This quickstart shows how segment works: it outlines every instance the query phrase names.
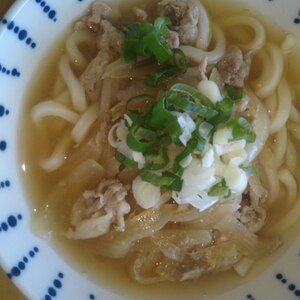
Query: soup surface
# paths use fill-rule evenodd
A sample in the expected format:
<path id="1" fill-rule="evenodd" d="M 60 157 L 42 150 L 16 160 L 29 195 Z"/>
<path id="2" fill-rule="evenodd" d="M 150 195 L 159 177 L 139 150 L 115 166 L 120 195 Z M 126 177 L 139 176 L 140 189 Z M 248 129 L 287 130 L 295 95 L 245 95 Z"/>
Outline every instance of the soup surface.
<path id="1" fill-rule="evenodd" d="M 299 201 L 298 196 L 299 168 L 297 154 L 300 139 L 299 86 L 295 69 L 295 38 L 276 27 L 256 12 L 235 2 L 209 1 L 170 1 L 148 1 L 142 4 L 137 1 L 123 1 L 110 8 L 96 1 L 90 12 L 65 33 L 41 63 L 27 97 L 22 123 L 21 158 L 24 180 L 33 209 L 32 231 L 52 242 L 69 263 L 85 275 L 107 288 L 135 298 L 181 299 L 187 295 L 191 299 L 219 294 L 251 279 L 285 249 L 297 232 Z M 144 32 L 155 38 L 150 43 L 142 44 L 149 37 L 136 41 Z M 233 52 L 235 57 L 233 69 L 228 70 Z M 159 52 L 150 47 L 158 41 Z M 102 51 L 109 44 L 110 55 Z M 167 122 L 163 123 L 164 113 L 168 114 Z M 165 110 L 158 110 L 161 102 Z M 131 56 L 134 51 L 138 53 L 137 57 Z M 165 61 L 162 52 L 168 56 Z"/>

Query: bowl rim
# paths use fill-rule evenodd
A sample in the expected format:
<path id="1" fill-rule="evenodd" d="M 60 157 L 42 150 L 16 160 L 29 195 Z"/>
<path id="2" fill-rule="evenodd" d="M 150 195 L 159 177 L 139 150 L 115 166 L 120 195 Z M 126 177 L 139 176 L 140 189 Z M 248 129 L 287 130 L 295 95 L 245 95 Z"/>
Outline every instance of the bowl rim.
<path id="1" fill-rule="evenodd" d="M 4 88 L 3 93 L 8 100 L 0 100 L 0 105 L 10 112 L 5 116 L 0 117 L 0 164 L 9 166 L 12 170 L 0 170 L 0 186 L 4 183 L 4 188 L 0 189 L 0 198 L 14 198 L 11 203 L 0 203 L 0 220 L 2 231 L 0 231 L 0 263 L 14 283 L 28 298 L 33 299 L 49 296 L 49 289 L 54 289 L 57 294 L 56 298 L 67 299 L 75 295 L 87 299 L 106 297 L 105 299 L 125 299 L 122 295 L 114 294 L 79 274 L 72 267 L 65 263 L 63 258 L 55 252 L 46 240 L 42 241 L 30 232 L 30 212 L 23 197 L 24 190 L 20 175 L 19 161 L 14 158 L 17 154 L 18 136 L 18 119 L 21 113 L 23 94 L 18 93 L 18 89 L 25 91 L 38 63 L 44 57 L 44 52 L 54 39 L 48 39 L 44 44 L 44 39 L 37 24 L 44 23 L 47 28 L 56 23 L 60 26 L 67 26 L 86 9 L 92 0 L 63 1 L 53 0 L 47 4 L 47 1 L 41 1 L 17 0 L 2 19 L 0 27 L 0 63 L 3 71 L 2 58 L 6 60 L 11 67 L 9 76 L 0 74 L 0 83 Z M 257 280 L 274 281 L 274 295 L 286 296 L 287 284 L 283 290 L 278 284 L 284 279 L 299 283 L 296 290 L 300 289 L 300 282 L 296 278 L 296 263 L 293 267 L 289 261 L 290 257 L 299 257 L 300 235 L 294 240 L 294 245 L 289 247 L 280 259 L 280 263 L 275 263 L 259 275 Z M 289 3 L 293 3 L 295 7 L 290 9 L 284 4 L 270 0 L 260 5 L 265 9 L 271 5 L 277 9 L 277 16 L 284 11 L 284 16 L 289 16 L 290 23 L 287 27 L 300 37 L 299 27 L 295 21 L 300 12 L 297 0 L 290 0 Z M 236 288 L 229 292 L 229 300 L 233 295 L 250 299 L 249 295 L 263 295 L 268 297 L 270 292 L 264 293 L 263 288 L 255 286 L 252 281 L 239 288 Z M 16 37 L 17 33 L 13 33 L 16 23 L 10 30 L 8 26 L 11 21 L 22 24 L 19 30 L 24 27 L 28 36 L 32 39 L 30 43 L 26 44 L 23 39 Z M 57 21 L 47 17 L 43 11 L 42 2 L 57 13 Z M 47 271 L 50 275 L 41 276 L 41 269 L 47 259 L 55 256 L 55 263 L 51 266 L 47 265 Z M 32 57 L 30 50 L 39 48 L 39 52 L 34 61 L 24 61 L 24 57 Z M 289 280 L 287 275 L 289 271 L 281 271 L 285 265 L 290 267 L 293 272 Z M 15 43 L 20 50 L 14 50 L 11 55 L 7 53 Z M 3 127 L 15 130 L 10 136 Z M 20 236 L 29 236 L 28 241 L 20 241 Z M 67 17 L 63 22 L 60 17 L 63 11 Z M 73 11 L 74 15 L 68 13 L 69 7 L 76 8 Z M 82 286 L 84 280 L 84 287 L 73 290 L 72 286 Z M 62 284 L 63 288 L 58 288 L 53 282 Z M 10 46 L 4 51 L 3 49 L 7 42 Z M 34 36 L 37 40 L 36 47 L 32 47 L 35 41 Z M 13 67 L 17 70 L 12 77 Z M 18 194 L 18 197 L 14 196 L 11 191 Z M 15 247 L 16 239 L 18 240 L 18 247 Z M 7 230 L 3 229 L 3 224 L 7 226 Z M 37 290 L 31 289 L 33 284 Z M 31 20 L 27 18 L 30 12 Z M 240 0 L 246 4 L 247 0 Z M 6 41 L 4 46 L 1 41 Z M 27 73 L 26 68 L 31 68 Z M 20 60 L 19 65 L 15 65 Z M 60 264 L 64 268 L 59 268 Z M 40 39 L 43 43 L 39 43 Z"/>

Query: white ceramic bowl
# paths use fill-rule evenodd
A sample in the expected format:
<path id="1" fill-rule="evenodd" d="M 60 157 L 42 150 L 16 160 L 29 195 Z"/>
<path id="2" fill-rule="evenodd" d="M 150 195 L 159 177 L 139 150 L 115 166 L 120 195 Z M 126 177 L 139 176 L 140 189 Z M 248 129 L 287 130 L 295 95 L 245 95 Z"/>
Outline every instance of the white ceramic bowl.
<path id="1" fill-rule="evenodd" d="M 18 137 L 20 128 L 21 106 L 27 91 L 33 80 L 32 76 L 37 69 L 47 50 L 67 26 L 85 12 L 92 0 L 18 0 L 8 13 L 0 22 L 0 262 L 9 277 L 29 299 L 87 299 L 127 299 L 132 297 L 124 295 L 118 295 L 102 286 L 90 281 L 71 267 L 52 249 L 47 241 L 39 239 L 30 230 L 31 213 L 20 176 L 22 167 L 18 158 L 19 144 Z M 242 285 L 231 290 L 213 299 L 231 300 L 236 299 L 263 300 L 300 299 L 300 234 L 285 252 L 274 262 L 256 276 Z M 300 2 L 296 0 L 240 0 L 248 5 L 253 6 L 289 32 L 294 33 L 300 40 Z M 178 299 L 184 299 L 186 295 L 178 295 Z M 161 299 L 167 299 L 163 295 Z"/>

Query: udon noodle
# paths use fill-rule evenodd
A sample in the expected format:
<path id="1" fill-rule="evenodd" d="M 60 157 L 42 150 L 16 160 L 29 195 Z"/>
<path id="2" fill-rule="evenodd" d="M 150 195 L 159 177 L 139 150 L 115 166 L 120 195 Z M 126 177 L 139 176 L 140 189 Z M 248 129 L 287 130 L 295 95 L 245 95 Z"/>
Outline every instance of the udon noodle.
<path id="1" fill-rule="evenodd" d="M 282 235 L 298 221 L 300 208 L 298 193 L 297 149 L 300 137 L 300 113 L 298 109 L 299 88 L 289 78 L 287 61 L 296 44 L 295 38 L 289 33 L 278 42 L 270 39 L 263 23 L 252 15 L 236 15 L 218 19 L 212 18 L 201 3 L 195 0 L 165 0 L 132 7 L 122 20 L 119 5 L 109 6 L 98 1 L 93 3 L 89 13 L 77 22 L 65 41 L 64 53 L 60 56 L 55 73 L 55 81 L 49 94 L 31 107 L 31 118 L 37 129 L 36 137 L 43 136 L 47 142 L 39 151 L 39 166 L 49 184 L 46 200 L 41 204 L 40 215 L 54 233 L 79 242 L 83 240 L 91 253 L 112 258 L 130 258 L 129 270 L 133 278 L 142 285 L 165 281 L 181 281 L 198 278 L 207 273 L 215 273 L 233 269 L 241 276 L 245 276 L 255 261 L 275 251 L 280 245 Z M 149 29 L 158 17 L 168 17 L 166 33 L 157 33 L 165 37 L 163 46 L 178 51 L 188 63 L 187 69 L 178 71 L 176 64 L 170 66 L 178 72 L 154 88 L 143 81 L 164 63 L 156 65 L 154 56 L 138 57 L 135 63 L 127 61 L 124 50 L 131 27 L 123 24 L 147 24 Z M 218 108 L 219 117 L 221 103 L 233 103 L 229 115 L 222 121 L 215 122 L 213 117 L 198 117 L 196 111 L 176 110 L 174 102 L 168 121 L 163 126 L 153 112 L 161 113 L 157 108 L 159 101 L 173 101 L 168 95 L 175 95 L 191 101 L 199 94 L 205 100 L 202 104 L 206 110 Z M 174 136 L 174 127 L 182 123 L 180 135 L 167 143 L 166 150 L 168 162 L 161 168 L 153 171 L 155 163 L 162 163 L 158 154 L 152 161 L 146 150 L 135 150 L 149 144 L 154 132 L 161 137 L 159 144 L 166 143 L 161 134 Z M 198 141 L 205 141 L 203 150 L 194 148 L 179 161 L 179 157 L 192 143 L 196 131 L 201 133 Z M 245 136 L 235 137 L 234 120 L 242 120 L 245 127 L 237 129 L 247 131 Z M 140 140 L 130 132 L 134 126 L 145 133 Z M 175 118 L 177 124 L 168 127 L 168 122 Z M 276 213 L 277 207 L 282 207 L 280 214 Z M 130 148 L 130 138 L 135 140 Z M 196 101 L 188 105 L 200 105 Z M 211 103 L 206 106 L 207 97 Z"/>

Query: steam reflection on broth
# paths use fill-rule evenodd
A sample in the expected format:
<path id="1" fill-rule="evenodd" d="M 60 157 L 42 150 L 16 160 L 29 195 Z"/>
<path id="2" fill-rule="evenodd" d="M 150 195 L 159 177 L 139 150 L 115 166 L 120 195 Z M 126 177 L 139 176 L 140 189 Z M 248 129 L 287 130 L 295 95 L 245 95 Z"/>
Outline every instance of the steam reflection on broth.
<path id="1" fill-rule="evenodd" d="M 43 234 L 49 231 L 52 238 L 69 258 L 88 274 L 97 274 L 101 282 L 115 289 L 129 289 L 159 294 L 159 286 L 143 286 L 151 283 L 181 281 L 179 285 L 164 283 L 170 294 L 182 291 L 224 290 L 239 282 L 234 274 L 247 278 L 256 262 L 280 250 L 285 235 L 298 220 L 298 181 L 299 177 L 297 153 L 300 121 L 298 108 L 299 88 L 296 75 L 290 69 L 289 60 L 297 43 L 291 34 L 270 34 L 269 25 L 249 9 L 231 4 L 225 9 L 221 3 L 164 0 L 159 4 L 153 2 L 103 6 L 96 1 L 89 17 L 83 17 L 55 48 L 46 62 L 47 76 L 41 76 L 30 94 L 26 109 L 33 121 L 25 121 L 26 134 L 22 142 L 27 148 L 23 158 L 27 166 L 25 180 L 38 212 L 32 217 L 35 229 L 43 227 Z M 125 63 L 124 46 L 130 26 L 120 30 L 123 24 L 148 23 L 148 28 L 161 15 L 170 17 L 166 39 L 166 49 L 181 48 L 189 62 L 185 73 L 170 67 L 177 74 L 157 87 L 144 84 L 144 78 L 156 71 L 155 53 L 149 58 L 138 57 L 138 64 Z M 170 96 L 187 98 L 197 106 L 195 90 L 212 102 L 205 107 L 207 114 L 199 116 L 193 111 L 184 109 Z M 178 135 L 164 123 L 157 125 L 154 114 L 159 102 L 169 103 L 170 123 L 175 117 L 182 130 Z M 172 139 L 166 143 L 167 163 L 154 171 L 154 166 L 165 161 L 156 153 L 136 149 L 147 144 L 154 131 L 159 144 L 165 143 L 162 136 Z M 130 145 L 128 137 L 134 125 L 147 131 L 147 136 Z M 146 120 L 135 120 L 127 101 L 141 94 L 147 97 L 132 104 Z M 197 146 L 204 140 L 204 145 L 178 158 L 198 137 Z M 225 104 L 231 108 L 229 115 L 225 116 Z M 219 284 L 229 274 L 225 287 Z M 171 182 L 169 186 L 162 184 L 162 180 Z M 96 269 L 112 269 L 108 273 Z M 168 65 L 171 59 L 160 64 Z M 210 115 L 216 111 L 218 117 Z M 36 148 L 37 139 L 41 146 Z"/>

